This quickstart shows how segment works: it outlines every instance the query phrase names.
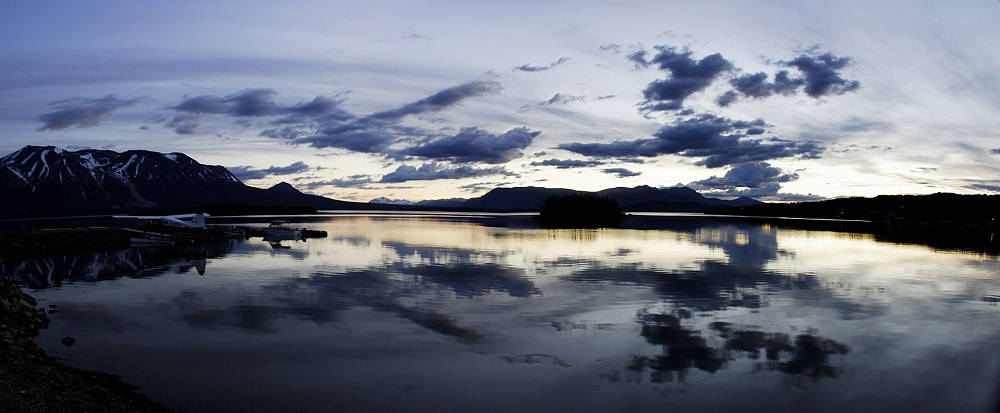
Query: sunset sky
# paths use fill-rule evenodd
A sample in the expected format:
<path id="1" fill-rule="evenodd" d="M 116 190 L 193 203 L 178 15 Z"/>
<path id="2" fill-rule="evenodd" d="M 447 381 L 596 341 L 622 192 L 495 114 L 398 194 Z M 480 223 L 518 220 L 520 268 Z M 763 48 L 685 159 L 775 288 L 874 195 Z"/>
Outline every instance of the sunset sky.
<path id="1" fill-rule="evenodd" d="M 931 192 L 1000 193 L 1000 2 L 986 0 L 945 2 L 909 1 L 629 2 L 261 2 L 7 1 L 0 6 L 0 152 L 8 153 L 26 145 L 184 152 L 202 163 L 228 166 L 249 185 L 265 187 L 284 180 L 304 191 L 347 200 L 367 201 L 376 197 L 413 200 L 478 196 L 497 186 L 539 186 L 594 190 L 618 186 L 688 186 L 719 197 L 747 195 L 766 200 L 806 200 L 841 196 Z"/>

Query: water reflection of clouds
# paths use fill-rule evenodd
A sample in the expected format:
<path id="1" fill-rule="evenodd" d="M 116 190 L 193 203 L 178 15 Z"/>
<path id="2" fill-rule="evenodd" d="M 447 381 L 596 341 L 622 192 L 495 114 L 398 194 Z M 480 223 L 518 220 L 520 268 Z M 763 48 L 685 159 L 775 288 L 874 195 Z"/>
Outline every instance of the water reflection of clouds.
<path id="1" fill-rule="evenodd" d="M 767 332 L 748 326 L 738 326 L 723 322 L 710 323 L 710 331 L 724 341 L 719 345 L 713 345 L 703 336 L 701 331 L 687 327 L 682 323 L 691 317 L 690 313 L 681 311 L 672 314 L 643 311 L 637 313 L 636 320 L 641 326 L 640 335 L 649 344 L 660 346 L 661 352 L 655 355 L 635 355 L 624 368 L 633 373 L 630 381 L 639 382 L 642 377 L 634 375 L 649 369 L 649 380 L 654 383 L 675 382 L 684 382 L 690 368 L 712 373 L 726 367 L 729 362 L 738 358 L 760 360 L 762 352 L 766 360 L 754 362 L 753 370 L 776 371 L 791 375 L 801 375 L 814 378 L 838 377 L 840 369 L 832 364 L 832 357 L 846 355 L 851 349 L 845 344 L 810 333 L 796 335 L 794 339 L 786 333 Z M 614 374 L 603 377 L 620 377 Z"/>
<path id="2" fill-rule="evenodd" d="M 814 381 L 828 388 L 850 387 L 859 372 L 881 371 L 879 366 L 900 367 L 943 346 L 956 355 L 965 346 L 997 337 L 986 316 L 994 316 L 1000 283 L 996 261 L 958 254 L 947 254 L 813 232 L 729 222 L 691 219 L 656 230 L 595 230 L 573 233 L 521 228 L 488 228 L 465 222 L 393 219 L 338 222 L 320 227 L 332 236 L 302 245 L 300 258 L 289 259 L 262 243 L 243 242 L 232 255 L 212 260 L 209 271 L 219 277 L 186 277 L 183 284 L 159 283 L 162 295 L 147 308 L 127 306 L 131 311 L 157 314 L 114 313 L 113 300 L 105 307 L 82 305 L 67 307 L 77 323 L 108 324 L 104 330 L 127 334 L 140 325 L 147 331 L 194 345 L 203 336 L 238 340 L 247 352 L 272 360 L 303 359 L 303 363 L 314 362 L 288 349 L 315 355 L 333 351 L 364 355 L 358 381 L 381 377 L 377 370 L 396 366 L 402 352 L 426 365 L 452 366 L 455 371 L 466 371 L 455 359 L 495 364 L 476 366 L 509 378 L 573 376 L 586 388 L 603 372 L 606 380 L 669 383 L 712 375 L 712 381 L 689 381 L 707 386 L 700 398 L 724 386 L 758 389 L 782 381 Z M 612 386 L 611 394 L 623 395 L 642 386 Z M 430 372 L 409 374 L 429 377 L 427 385 L 448 381 Z M 942 366 L 922 366 L 930 382 Z M 347 356 L 336 362 L 314 361 L 334 371 Z M 142 288 L 123 283 L 108 283 L 110 288 Z M 291 346 L 268 353 L 277 341 Z M 755 372 L 759 385 L 744 377 Z M 679 386 L 696 394 L 697 386 Z"/>

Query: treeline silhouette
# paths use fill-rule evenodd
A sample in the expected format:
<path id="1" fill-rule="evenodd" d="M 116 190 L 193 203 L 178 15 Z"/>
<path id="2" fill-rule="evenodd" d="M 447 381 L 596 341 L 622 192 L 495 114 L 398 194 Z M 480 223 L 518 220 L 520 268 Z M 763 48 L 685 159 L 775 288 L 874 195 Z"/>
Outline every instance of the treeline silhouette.
<path id="1" fill-rule="evenodd" d="M 539 218 L 543 227 L 550 228 L 613 228 L 619 226 L 624 215 L 617 202 L 607 197 L 591 193 L 576 193 L 565 196 L 550 196 L 544 202 L 540 210 Z"/>
<path id="2" fill-rule="evenodd" d="M 783 217 L 866 220 L 892 223 L 902 225 L 955 225 L 976 229 L 997 228 L 1000 217 L 1000 195 L 963 195 L 951 193 L 937 193 L 929 195 L 882 195 L 871 198 L 855 197 L 813 202 L 785 203 L 772 203 L 741 207 L 716 209 L 709 212 L 716 214 Z"/>

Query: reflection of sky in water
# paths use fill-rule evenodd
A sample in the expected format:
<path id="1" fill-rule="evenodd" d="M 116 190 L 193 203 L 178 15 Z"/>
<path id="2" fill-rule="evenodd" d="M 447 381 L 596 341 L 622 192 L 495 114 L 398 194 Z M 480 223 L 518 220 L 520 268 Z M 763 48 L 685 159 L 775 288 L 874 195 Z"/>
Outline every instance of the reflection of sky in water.
<path id="1" fill-rule="evenodd" d="M 669 221 L 659 230 L 548 230 L 480 225 L 466 220 L 359 216 L 307 224 L 329 232 L 329 238 L 284 244 L 292 248 L 275 248 L 260 240 L 219 242 L 199 248 L 132 250 L 4 264 L 4 270 L 26 281 L 43 304 L 58 304 L 51 327 L 38 339 L 49 352 L 80 366 L 122 375 L 154 397 L 180 409 L 264 410 L 399 409 L 551 409 L 740 408 L 981 410 L 993 407 L 999 380 L 1000 265 L 995 257 L 936 252 L 924 247 L 878 243 L 870 237 L 691 219 Z M 75 347 L 63 348 L 57 341 L 68 334 L 79 339 Z"/>

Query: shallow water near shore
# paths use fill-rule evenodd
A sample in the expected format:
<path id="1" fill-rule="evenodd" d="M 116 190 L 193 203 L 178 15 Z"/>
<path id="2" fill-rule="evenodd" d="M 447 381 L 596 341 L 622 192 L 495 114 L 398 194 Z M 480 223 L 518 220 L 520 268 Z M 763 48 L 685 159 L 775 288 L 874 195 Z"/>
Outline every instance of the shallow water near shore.
<path id="1" fill-rule="evenodd" d="M 2 270 L 26 284 L 42 306 L 56 305 L 51 325 L 37 340 L 47 353 L 75 366 L 119 375 L 155 400 L 181 411 L 318 411 L 343 410 L 491 411 L 695 409 L 699 411 L 786 409 L 822 411 L 991 411 L 997 407 L 1000 373 L 1000 262 L 995 256 L 881 242 L 868 235 L 782 228 L 769 225 L 681 216 L 647 217 L 643 229 L 549 230 L 534 228 L 524 217 L 358 214 L 312 218 L 301 226 L 328 231 L 328 238 L 272 245 L 259 239 L 215 241 L 199 247 L 144 248 L 4 263 Z M 67 335 L 77 339 L 71 348 L 59 343 Z"/>

